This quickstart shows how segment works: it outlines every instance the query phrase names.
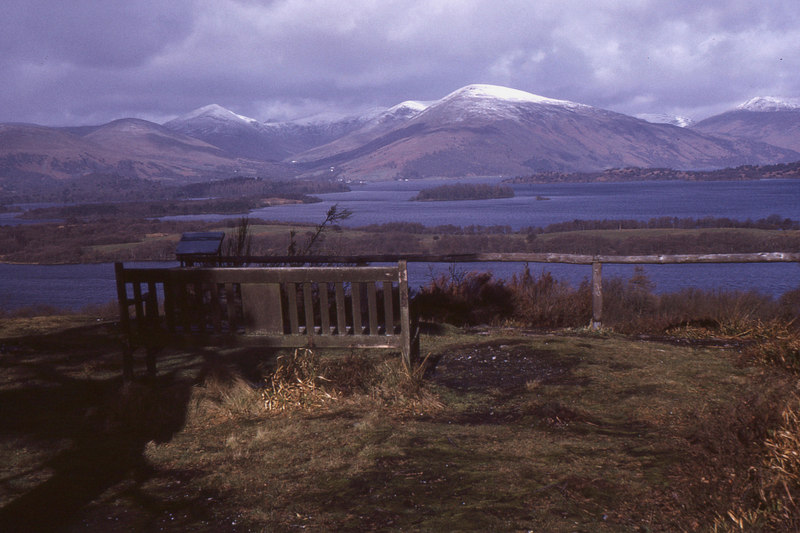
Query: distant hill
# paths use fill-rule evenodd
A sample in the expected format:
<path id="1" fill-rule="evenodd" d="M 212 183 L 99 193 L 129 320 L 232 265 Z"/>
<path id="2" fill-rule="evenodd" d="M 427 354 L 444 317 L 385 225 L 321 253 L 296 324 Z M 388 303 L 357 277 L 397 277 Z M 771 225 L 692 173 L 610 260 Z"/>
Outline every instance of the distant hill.
<path id="1" fill-rule="evenodd" d="M 484 85 L 473 85 L 461 89 L 430 105 L 388 131 L 382 130 L 370 136 L 357 131 L 333 142 L 293 157 L 310 168 L 321 170 L 332 168 L 344 175 L 367 180 L 446 176 L 517 175 L 537 171 L 558 171 L 562 172 L 595 171 L 611 167 L 661 167 L 683 169 L 709 169 L 748 164 L 762 164 L 800 160 L 800 152 L 749 140 L 710 136 L 698 131 L 665 124 L 656 124 L 621 114 L 577 103 L 551 99 L 508 88 Z M 360 135 L 360 144 L 351 141 L 354 135 Z"/>
<path id="2" fill-rule="evenodd" d="M 360 127 L 369 120 L 370 116 L 352 116 L 333 119 L 316 118 L 286 122 L 260 122 L 254 119 L 237 114 L 220 106 L 213 104 L 196 110 L 165 123 L 164 127 L 172 131 L 197 138 L 223 149 L 232 156 L 272 161 L 277 161 L 289 158 L 296 154 L 334 140 Z"/>
<path id="3" fill-rule="evenodd" d="M 594 179 L 629 179 L 613 169 L 637 167 L 637 179 L 663 179 L 665 171 L 644 169 L 669 169 L 673 176 L 686 175 L 705 180 L 687 171 L 713 171 L 726 168 L 768 165 L 800 161 L 800 106 L 776 99 L 756 98 L 734 110 L 683 128 L 660 121 L 673 121 L 672 117 L 647 115 L 652 122 L 575 102 L 553 99 L 509 88 L 490 85 L 469 85 L 433 102 L 406 101 L 392 107 L 350 116 L 318 116 L 286 122 L 261 122 L 213 104 L 195 110 L 162 125 L 138 119 L 119 119 L 104 125 L 55 128 L 26 124 L 0 124 L 0 193 L 37 190 L 57 180 L 111 176 L 176 183 L 196 182 L 241 176 L 268 178 L 309 177 L 346 180 L 378 180 L 474 176 L 524 176 L 548 173 L 555 180 L 580 173 L 597 174 Z"/>
<path id="4" fill-rule="evenodd" d="M 286 166 L 232 157 L 219 148 L 194 138 L 176 133 L 154 123 L 137 119 L 121 119 L 98 127 L 71 129 L 53 128 L 27 124 L 0 124 L 0 192 L 7 194 L 45 187 L 53 180 L 65 180 L 95 175 L 113 175 L 160 181 L 188 182 L 241 175 L 288 175 Z"/>
<path id="5" fill-rule="evenodd" d="M 761 97 L 752 99 L 733 110 L 705 119 L 691 127 L 696 131 L 712 135 L 753 140 L 796 151 L 800 151 L 800 103 L 774 98 Z"/>

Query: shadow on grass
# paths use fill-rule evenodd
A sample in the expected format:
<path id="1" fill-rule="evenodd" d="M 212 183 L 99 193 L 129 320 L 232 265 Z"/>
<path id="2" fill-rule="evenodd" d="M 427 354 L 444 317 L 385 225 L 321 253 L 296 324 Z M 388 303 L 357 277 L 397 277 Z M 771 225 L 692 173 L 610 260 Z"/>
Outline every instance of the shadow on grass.
<path id="1" fill-rule="evenodd" d="M 142 526 L 153 526 L 152 521 L 172 510 L 181 510 L 194 521 L 207 519 L 206 503 L 213 495 L 202 494 L 203 502 L 188 500 L 186 495 L 159 497 L 139 488 L 153 478 L 174 477 L 176 473 L 159 473 L 150 466 L 144 455 L 147 444 L 169 441 L 185 424 L 193 387 L 218 356 L 208 351 L 171 359 L 156 381 L 122 384 L 120 347 L 111 326 L 100 325 L 69 330 L 47 335 L 3 339 L 0 355 L 0 369 L 4 375 L 0 384 L 0 453 L 6 456 L 4 473 L 0 480 L 0 501 L 6 502 L 0 511 L 0 531 L 51 531 L 65 529 L 82 520 L 85 527 L 100 526 L 89 522 L 108 518 L 91 506 L 101 500 L 123 498 L 139 517 Z M 252 357 L 246 357 L 242 363 L 250 367 Z"/>

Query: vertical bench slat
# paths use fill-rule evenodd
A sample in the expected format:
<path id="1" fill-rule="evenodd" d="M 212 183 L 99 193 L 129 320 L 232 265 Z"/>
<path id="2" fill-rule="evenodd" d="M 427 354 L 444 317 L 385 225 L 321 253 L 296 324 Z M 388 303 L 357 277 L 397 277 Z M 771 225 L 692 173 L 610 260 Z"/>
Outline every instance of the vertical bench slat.
<path id="1" fill-rule="evenodd" d="M 318 283 L 320 306 L 320 334 L 325 335 L 331 335 L 330 324 L 330 319 L 329 298 L 328 289 L 329 291 L 328 283 L 324 281 Z"/>
<path id="2" fill-rule="evenodd" d="M 224 291 L 226 300 L 228 325 L 229 333 L 234 334 L 238 329 L 238 323 L 237 310 L 235 300 L 235 288 L 234 283 L 225 283 Z"/>
<path id="3" fill-rule="evenodd" d="M 363 335 L 361 308 L 361 283 L 357 282 L 353 282 L 351 285 L 352 309 L 353 321 L 352 330 L 354 335 Z"/>
<path id="4" fill-rule="evenodd" d="M 306 333 L 307 335 L 311 335 L 315 333 L 314 307 L 313 296 L 313 288 L 312 283 L 307 281 L 302 284 L 304 300 L 303 302 L 304 310 Z"/>
<path id="5" fill-rule="evenodd" d="M 141 284 L 138 282 L 134 282 L 133 286 L 134 304 L 136 316 L 136 320 L 140 330 L 141 331 L 144 325 L 144 316 L 142 297 Z"/>
<path id="6" fill-rule="evenodd" d="M 212 308 L 213 330 L 215 333 L 219 333 L 223 330 L 221 325 L 222 321 L 221 297 L 219 289 L 219 284 L 215 283 L 211 283 L 211 302 Z"/>
<path id="7" fill-rule="evenodd" d="M 390 335 L 394 333 L 393 295 L 393 283 L 390 281 L 384 281 L 383 284 L 384 312 L 384 329 L 383 333 L 386 335 Z"/>
<path id="8" fill-rule="evenodd" d="M 184 282 L 180 282 L 175 285 L 176 293 L 176 301 L 179 321 L 185 335 L 191 333 L 191 323 L 188 310 L 189 306 L 188 299 L 189 298 L 188 291 L 188 284 Z"/>
<path id="9" fill-rule="evenodd" d="M 164 311 L 167 330 L 171 333 L 175 333 L 175 303 L 174 284 L 170 281 L 165 280 L 163 284 L 164 298 Z"/>
<path id="10" fill-rule="evenodd" d="M 144 311 L 144 303 L 142 300 L 142 284 L 137 281 L 133 282 L 133 307 L 136 314 L 136 325 L 139 330 L 139 334 L 143 332 L 146 326 L 146 321 Z"/>
<path id="11" fill-rule="evenodd" d="M 299 323 L 297 301 L 297 285 L 294 283 L 286 283 L 285 285 L 287 293 L 288 305 L 288 311 L 290 326 L 290 334 L 295 335 L 299 334 Z"/>
<path id="12" fill-rule="evenodd" d="M 145 313 L 150 327 L 157 327 L 159 319 L 158 298 L 157 287 L 155 282 L 151 281 L 148 284 L 148 290 L 145 301 Z"/>
<path id="13" fill-rule="evenodd" d="M 194 327 L 199 334 L 205 331 L 205 314 L 206 308 L 204 304 L 204 295 L 205 289 L 204 284 L 200 282 L 193 283 L 194 290 L 192 311 L 193 321 L 193 329 Z"/>
<path id="14" fill-rule="evenodd" d="M 134 368 L 133 353 L 134 349 L 130 326 L 129 301 L 127 289 L 127 285 L 124 267 L 123 263 L 115 263 L 115 273 L 117 294 L 121 328 L 123 332 L 123 355 L 122 359 L 123 373 L 123 379 L 126 381 L 133 379 L 134 375 Z"/>
<path id="15" fill-rule="evenodd" d="M 334 284 L 335 296 L 335 300 L 337 323 L 337 335 L 347 335 L 346 308 L 346 302 L 343 282 L 337 282 Z"/>
<path id="16" fill-rule="evenodd" d="M 369 317 L 369 335 L 378 335 L 378 315 L 377 311 L 376 282 L 367 282 L 368 319 Z"/>

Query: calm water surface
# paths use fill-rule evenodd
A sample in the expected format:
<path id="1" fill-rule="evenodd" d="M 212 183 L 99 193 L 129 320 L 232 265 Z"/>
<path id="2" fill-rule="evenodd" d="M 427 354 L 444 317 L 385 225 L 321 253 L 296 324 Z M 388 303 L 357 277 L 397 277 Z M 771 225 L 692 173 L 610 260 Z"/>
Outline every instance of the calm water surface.
<path id="1" fill-rule="evenodd" d="M 438 180 L 378 183 L 352 187 L 352 192 L 321 195 L 322 203 L 273 207 L 252 211 L 251 216 L 275 221 L 320 222 L 334 203 L 353 211 L 353 216 L 344 223 L 351 226 L 397 222 L 419 222 L 427 226 L 445 225 L 507 225 L 515 229 L 581 219 L 628 219 L 645 220 L 660 216 L 701 218 L 706 216 L 756 220 L 774 214 L 800 221 L 800 180 L 771 180 L 743 182 L 672 182 L 515 185 L 515 197 L 508 199 L 454 202 L 409 202 L 420 189 L 444 183 Z M 47 305 L 76 309 L 89 305 L 107 303 L 115 298 L 113 264 L 44 266 L 0 264 L 0 309 L 13 309 L 35 305 Z M 800 266 L 792 264 L 704 265 L 648 265 L 644 267 L 659 292 L 670 292 L 687 287 L 753 290 L 776 296 L 800 286 Z M 588 265 L 530 265 L 534 272 L 549 271 L 559 278 L 576 285 L 591 275 Z M 449 265 L 410 265 L 409 274 L 412 287 L 423 285 L 434 275 L 448 272 Z M 455 265 L 459 271 L 491 269 L 497 277 L 507 278 L 522 271 L 522 264 Z M 603 277 L 629 277 L 634 267 L 630 265 L 605 265 Z M 170 217 L 176 219 L 210 219 L 239 218 L 207 215 L 199 217 Z M 0 225 L 11 224 L 10 217 L 0 217 Z M 473 179 L 460 182 L 489 182 L 498 180 Z"/>

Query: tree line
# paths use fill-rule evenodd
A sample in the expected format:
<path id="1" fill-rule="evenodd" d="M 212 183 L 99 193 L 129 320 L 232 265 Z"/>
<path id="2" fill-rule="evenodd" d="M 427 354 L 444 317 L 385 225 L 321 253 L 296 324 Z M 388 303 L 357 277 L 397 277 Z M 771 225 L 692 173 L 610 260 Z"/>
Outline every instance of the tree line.
<path id="1" fill-rule="evenodd" d="M 637 255 L 683 253 L 740 253 L 800 250 L 800 227 L 797 222 L 772 216 L 752 223 L 719 219 L 655 219 L 630 225 L 625 221 L 578 221 L 539 228 L 526 228 L 516 231 L 508 226 L 458 226 L 450 225 L 429 227 L 416 223 L 392 223 L 345 229 L 332 222 L 321 237 L 316 225 L 279 223 L 249 219 L 252 255 L 286 255 L 293 249 L 302 249 L 305 242 L 314 242 L 316 253 L 327 255 L 394 254 L 432 254 L 537 252 L 624 255 Z M 122 216 L 110 216 L 91 220 L 75 219 L 60 223 L 32 224 L 0 227 L 0 261 L 41 263 L 126 261 L 174 259 L 175 246 L 182 232 L 222 230 L 233 237 L 237 222 L 163 221 Z M 658 232 L 648 231 L 657 227 L 671 230 Z"/>
<path id="2" fill-rule="evenodd" d="M 313 180 L 309 179 L 287 180 L 239 176 L 197 183 L 183 183 L 163 182 L 113 174 L 101 174 L 97 173 L 71 179 L 38 181 L 34 183 L 27 183 L 25 187 L 8 187 L 0 192 L 0 204 L 47 202 L 79 204 L 122 202 L 158 202 L 166 200 L 179 201 L 200 198 L 263 198 L 274 197 L 305 201 L 310 195 L 332 192 L 346 192 L 350 190 L 346 184 L 329 180 Z"/>
<path id="3" fill-rule="evenodd" d="M 737 167 L 702 171 L 680 170 L 665 168 L 642 168 L 636 167 L 616 168 L 593 172 L 561 172 L 557 171 L 539 172 L 524 176 L 519 176 L 506 181 L 510 183 L 544 183 L 612 181 L 620 182 L 629 181 L 656 181 L 661 180 L 674 181 L 678 180 L 689 181 L 718 181 L 741 180 L 776 179 L 792 179 L 800 177 L 800 161 L 770 165 L 743 165 Z"/>

